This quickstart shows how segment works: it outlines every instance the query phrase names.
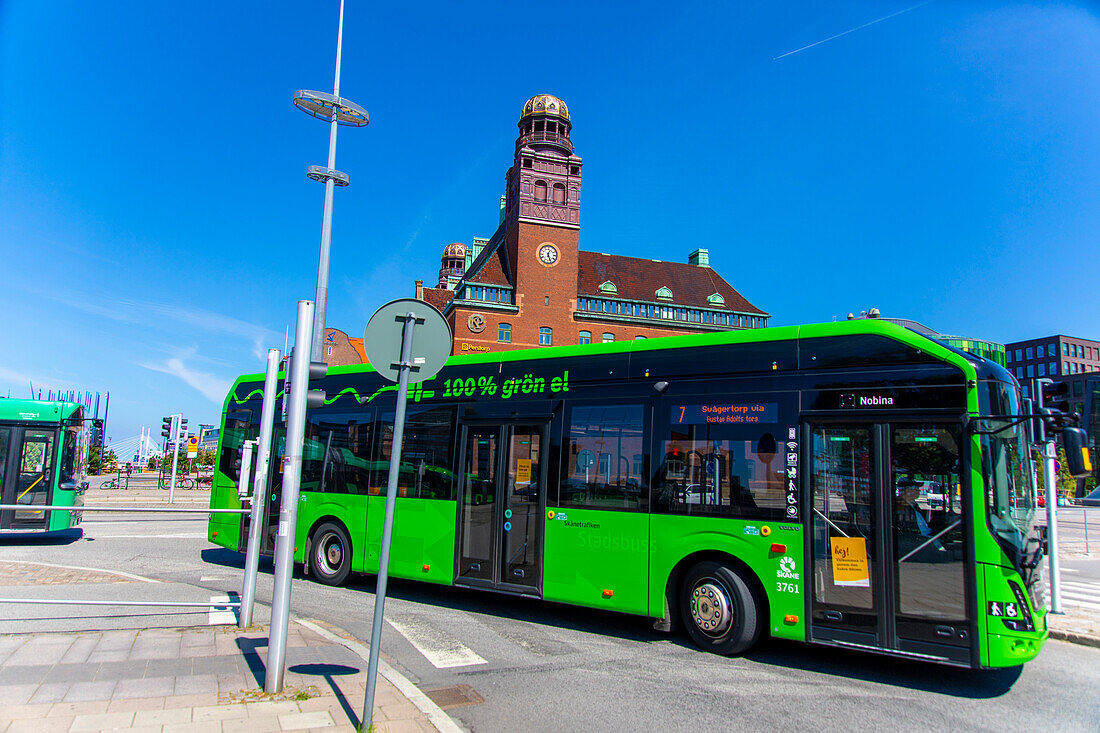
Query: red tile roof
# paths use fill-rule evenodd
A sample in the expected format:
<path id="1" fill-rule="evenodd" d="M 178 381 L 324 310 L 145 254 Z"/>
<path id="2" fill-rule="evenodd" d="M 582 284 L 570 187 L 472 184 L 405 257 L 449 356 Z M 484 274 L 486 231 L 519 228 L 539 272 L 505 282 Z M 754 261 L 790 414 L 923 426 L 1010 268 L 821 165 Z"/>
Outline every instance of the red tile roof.
<path id="1" fill-rule="evenodd" d="M 443 288 L 429 288 L 425 287 L 423 290 L 423 300 L 432 305 L 441 311 L 445 308 L 447 304 L 455 295 L 455 291 Z"/>
<path id="2" fill-rule="evenodd" d="M 672 293 L 672 302 L 678 305 L 753 314 L 768 314 L 750 303 L 711 268 L 687 264 L 579 251 L 578 295 L 652 302 L 659 302 L 654 293 L 661 287 L 668 287 Z M 599 292 L 599 286 L 608 280 L 616 286 L 617 291 L 614 295 Z M 712 304 L 706 299 L 716 292 L 725 299 L 725 306 Z"/>

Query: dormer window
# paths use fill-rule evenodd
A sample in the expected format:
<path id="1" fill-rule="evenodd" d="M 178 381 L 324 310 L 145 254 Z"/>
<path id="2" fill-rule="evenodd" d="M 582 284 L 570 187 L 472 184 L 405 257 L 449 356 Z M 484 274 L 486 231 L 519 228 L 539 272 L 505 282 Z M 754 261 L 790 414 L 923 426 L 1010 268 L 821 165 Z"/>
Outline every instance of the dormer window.
<path id="1" fill-rule="evenodd" d="M 609 280 L 604 282 L 598 286 L 598 291 L 602 293 L 615 294 L 617 293 L 617 288 L 614 283 Z"/>
<path id="2" fill-rule="evenodd" d="M 667 286 L 663 286 L 655 292 L 656 298 L 660 300 L 673 300 L 673 294 L 671 290 Z"/>
<path id="3" fill-rule="evenodd" d="M 720 306 L 725 305 L 725 300 L 723 296 L 716 292 L 706 298 L 709 304 Z"/>

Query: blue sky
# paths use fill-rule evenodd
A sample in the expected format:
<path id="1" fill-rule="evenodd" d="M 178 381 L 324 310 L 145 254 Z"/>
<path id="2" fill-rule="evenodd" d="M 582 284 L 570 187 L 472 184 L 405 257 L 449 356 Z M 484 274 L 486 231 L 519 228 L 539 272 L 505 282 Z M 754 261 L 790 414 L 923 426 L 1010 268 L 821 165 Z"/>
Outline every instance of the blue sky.
<path id="1" fill-rule="evenodd" d="M 1100 246 L 1100 15 L 1093 4 L 880 1 L 741 3 L 374 3 L 347 1 L 342 94 L 370 110 L 370 127 L 340 130 L 337 165 L 353 182 L 336 193 L 328 324 L 358 336 L 379 304 L 413 293 L 413 278 L 434 279 L 443 245 L 493 233 L 522 103 L 535 93 L 555 93 L 571 105 L 577 153 L 585 159 L 581 247 L 590 250 L 681 261 L 696 247 L 709 247 L 712 265 L 778 325 L 826 321 L 873 307 L 951 332 L 1004 341 L 1061 333 L 1100 339 L 1096 291 Z M 299 298 L 313 298 L 324 188 L 304 177 L 306 165 L 325 163 L 328 126 L 297 111 L 289 100 L 299 87 L 331 91 L 338 2 L 114 2 L 0 1 L 0 263 L 0 394 L 25 397 L 29 387 L 111 390 L 110 436 L 119 441 L 179 410 L 194 424 L 216 421 L 227 386 L 238 373 L 261 370 L 266 347 L 282 347 Z M 792 51 L 909 8 L 913 9 L 790 55 Z"/>

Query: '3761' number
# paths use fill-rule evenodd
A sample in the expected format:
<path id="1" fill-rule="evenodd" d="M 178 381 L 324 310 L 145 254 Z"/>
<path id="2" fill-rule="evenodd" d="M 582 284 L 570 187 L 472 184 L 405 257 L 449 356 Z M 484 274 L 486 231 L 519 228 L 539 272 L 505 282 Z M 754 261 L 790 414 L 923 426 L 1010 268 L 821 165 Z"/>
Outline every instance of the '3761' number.
<path id="1" fill-rule="evenodd" d="M 797 588 L 794 583 L 781 582 L 777 582 L 777 591 L 783 593 L 797 593 L 799 592 Z"/>

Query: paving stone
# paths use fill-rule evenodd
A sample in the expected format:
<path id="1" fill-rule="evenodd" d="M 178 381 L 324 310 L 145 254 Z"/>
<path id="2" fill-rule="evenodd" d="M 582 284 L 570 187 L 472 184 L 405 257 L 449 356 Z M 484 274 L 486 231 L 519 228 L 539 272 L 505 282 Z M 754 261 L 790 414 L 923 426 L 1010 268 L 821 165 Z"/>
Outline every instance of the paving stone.
<path id="1" fill-rule="evenodd" d="M 243 705 L 249 717 L 271 716 L 275 716 L 300 712 L 298 705 L 294 702 L 290 701 L 275 701 L 263 700 L 265 701 L 250 702 Z"/>
<path id="2" fill-rule="evenodd" d="M 192 720 L 196 722 L 218 720 L 247 718 L 248 714 L 243 705 L 239 704 L 228 704 L 226 705 L 203 706 L 193 708 L 192 713 Z"/>
<path id="3" fill-rule="evenodd" d="M 134 698 L 132 699 L 117 699 L 109 701 L 108 705 L 107 712 L 134 712 L 146 710 L 159 710 L 164 708 L 165 702 L 165 698 Z"/>
<path id="4" fill-rule="evenodd" d="M 74 733 L 78 731 L 95 731 L 108 730 L 114 728 L 128 728 L 132 722 L 135 713 L 129 712 L 117 712 L 115 713 L 107 713 L 75 716 L 70 729 Z"/>
<path id="5" fill-rule="evenodd" d="M 69 691 L 70 683 L 60 682 L 62 683 L 45 683 L 41 684 L 36 692 L 31 697 L 28 702 L 32 704 L 51 703 L 61 702 Z"/>
<path id="6" fill-rule="evenodd" d="M 60 663 L 65 664 L 77 664 L 86 662 L 98 643 L 98 637 L 87 636 L 83 636 L 76 639 L 72 645 L 61 658 Z"/>
<path id="7" fill-rule="evenodd" d="M 224 729 L 220 720 L 213 720 L 209 721 L 192 722 L 184 724 L 173 724 L 162 726 L 162 733 L 222 733 Z M 244 730 L 239 728 L 229 730 Z"/>
<path id="8" fill-rule="evenodd" d="M 278 716 L 273 715 L 266 716 L 258 716 L 241 719 L 226 720 L 222 721 L 222 729 L 227 733 L 274 733 L 282 730 L 279 724 Z"/>
<path id="9" fill-rule="evenodd" d="M 37 720 L 27 719 L 13 720 L 4 733 L 67 733 L 71 728 L 74 722 L 74 716 L 58 716 L 58 717 L 38 719 Z"/>
<path id="10" fill-rule="evenodd" d="M 315 711 L 317 712 L 296 713 L 277 716 L 282 730 L 304 730 L 312 728 L 332 728 L 336 725 L 329 713 L 325 711 Z"/>
<path id="11" fill-rule="evenodd" d="M 201 675 L 177 676 L 173 693 L 175 695 L 186 695 L 202 693 L 218 693 L 218 680 L 216 676 L 211 674 L 199 674 Z"/>
<path id="12" fill-rule="evenodd" d="M 135 712 L 133 723 L 135 725 L 163 726 L 161 725 L 188 723 L 192 721 L 192 710 L 189 708 L 175 708 L 177 709 L 139 711 Z"/>
<path id="13" fill-rule="evenodd" d="M 55 664 L 47 673 L 44 681 L 53 683 L 58 682 L 66 682 L 70 683 L 85 682 L 89 682 L 96 678 L 98 670 L 98 665 L 90 664 Z"/>
<path id="14" fill-rule="evenodd" d="M 116 687 L 116 682 L 105 681 L 92 681 L 76 682 L 72 684 L 69 691 L 62 702 L 99 701 L 110 700 Z"/>
<path id="15" fill-rule="evenodd" d="M 2 709 L 3 719 L 7 720 L 28 719 L 38 719 L 46 716 L 53 705 L 48 703 L 46 704 L 22 704 L 4 705 Z"/>
<path id="16" fill-rule="evenodd" d="M 0 668 L 0 686 L 6 686 L 9 684 L 15 684 L 38 683 L 44 680 L 46 676 L 53 667 L 50 665 L 25 665 L 19 666 L 12 664 Z"/>
<path id="17" fill-rule="evenodd" d="M 141 679 L 121 680 L 117 683 L 115 698 L 134 698 L 165 697 L 173 694 L 176 679 L 172 677 L 154 677 Z"/>
<path id="18" fill-rule="evenodd" d="M 132 631 L 116 630 L 102 632 L 102 636 L 96 646 L 96 651 L 122 651 L 129 650 L 132 646 L 136 638 L 136 632 Z"/>
<path id="19" fill-rule="evenodd" d="M 170 696 L 164 698 L 164 709 L 170 709 L 182 707 L 186 707 L 190 708 L 200 706 L 207 706 L 216 705 L 218 701 L 218 695 L 214 693 L 203 693 L 199 694 Z"/>
<path id="20" fill-rule="evenodd" d="M 2 700 L 5 708 L 10 705 L 23 705 L 27 702 L 37 689 L 39 685 L 36 683 L 28 683 L 25 684 L 0 685 L 0 700 Z"/>
<path id="21" fill-rule="evenodd" d="M 108 708 L 110 702 L 106 699 L 92 700 L 70 702 L 68 701 L 52 704 L 46 717 L 51 717 L 72 716 L 80 714 L 90 714 L 110 712 Z"/>
<path id="22" fill-rule="evenodd" d="M 123 649 L 115 650 L 103 650 L 97 649 L 90 653 L 87 660 L 90 663 L 116 662 L 128 660 L 128 650 Z"/>

